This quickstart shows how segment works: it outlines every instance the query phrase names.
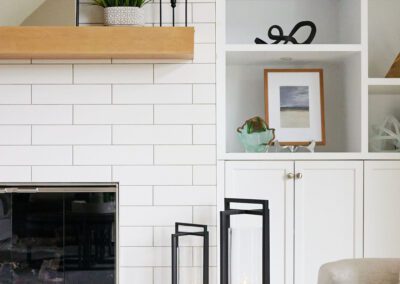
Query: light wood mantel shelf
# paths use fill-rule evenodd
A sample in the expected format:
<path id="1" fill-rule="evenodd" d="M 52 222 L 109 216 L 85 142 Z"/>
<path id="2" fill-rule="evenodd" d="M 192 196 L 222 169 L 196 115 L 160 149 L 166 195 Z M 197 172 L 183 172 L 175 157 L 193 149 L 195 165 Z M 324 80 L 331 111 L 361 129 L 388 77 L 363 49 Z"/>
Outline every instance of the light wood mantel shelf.
<path id="1" fill-rule="evenodd" d="M 194 49 L 194 27 L 0 27 L 0 59 L 107 59 L 111 58 L 120 59 L 193 59 Z"/>

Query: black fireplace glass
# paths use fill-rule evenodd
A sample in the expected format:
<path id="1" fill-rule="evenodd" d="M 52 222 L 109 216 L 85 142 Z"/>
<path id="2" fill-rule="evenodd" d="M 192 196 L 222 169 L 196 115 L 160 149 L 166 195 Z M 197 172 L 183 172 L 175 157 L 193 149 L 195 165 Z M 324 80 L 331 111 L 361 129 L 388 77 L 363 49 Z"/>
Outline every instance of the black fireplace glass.
<path id="1" fill-rule="evenodd" d="M 63 241 L 63 199 L 62 194 L 50 193 L 22 193 L 22 194 L 12 194 L 12 247 L 11 251 L 14 268 L 13 279 L 13 283 L 29 284 L 40 283 L 61 283 L 64 279 L 63 258 L 64 254 Z"/>
<path id="2" fill-rule="evenodd" d="M 0 283 L 5 284 L 11 284 L 13 280 L 13 275 L 14 267 L 11 254 L 12 242 L 12 194 L 0 194 Z"/>
<path id="3" fill-rule="evenodd" d="M 65 196 L 65 273 L 66 283 L 86 283 L 107 284 L 115 283 L 115 193 L 67 193 Z"/>
<path id="4" fill-rule="evenodd" d="M 97 193 L 95 188 L 87 192 L 83 188 L 74 189 L 55 188 L 56 192 L 51 189 L 11 189 L 8 193 L 0 188 L 0 284 L 48 284 L 52 283 L 85 284 L 93 283 L 100 284 L 116 284 L 116 190 L 106 188 Z"/>

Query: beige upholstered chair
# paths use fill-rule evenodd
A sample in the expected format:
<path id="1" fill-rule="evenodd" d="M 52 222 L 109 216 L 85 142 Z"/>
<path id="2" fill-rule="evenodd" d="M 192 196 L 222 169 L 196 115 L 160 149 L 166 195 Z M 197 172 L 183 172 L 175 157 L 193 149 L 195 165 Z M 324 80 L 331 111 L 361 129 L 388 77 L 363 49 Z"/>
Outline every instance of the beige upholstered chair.
<path id="1" fill-rule="evenodd" d="M 400 272 L 400 259 L 349 259 L 325 264 L 320 268 L 319 275 L 318 284 L 400 284 L 399 278 Z"/>

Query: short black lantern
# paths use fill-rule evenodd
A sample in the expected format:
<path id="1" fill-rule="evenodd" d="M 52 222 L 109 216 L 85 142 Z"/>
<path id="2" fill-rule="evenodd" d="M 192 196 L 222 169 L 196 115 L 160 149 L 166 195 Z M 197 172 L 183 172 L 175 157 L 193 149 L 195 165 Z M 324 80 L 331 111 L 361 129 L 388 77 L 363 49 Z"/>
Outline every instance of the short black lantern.
<path id="1" fill-rule="evenodd" d="M 203 237 L 203 284 L 209 284 L 209 233 L 207 229 L 207 225 L 192 224 L 186 223 L 175 223 L 175 233 L 171 235 L 172 249 L 172 284 L 178 284 L 178 256 L 179 238 L 186 236 L 194 236 Z M 180 226 L 181 227 L 201 228 L 203 231 L 195 231 L 189 232 L 185 230 L 185 231 L 180 230 Z"/>
<path id="2" fill-rule="evenodd" d="M 231 216 L 236 215 L 253 215 L 262 217 L 262 252 L 260 253 L 262 256 L 262 261 L 261 269 L 262 273 L 261 278 L 261 284 L 270 284 L 270 229 L 268 200 L 240 199 L 226 198 L 224 204 L 225 210 L 220 212 L 220 265 L 221 269 L 220 274 L 220 284 L 243 283 L 250 283 L 245 280 L 231 279 L 231 273 L 237 271 L 231 271 L 232 253 L 231 249 L 232 245 L 230 238 Z M 246 209 L 252 205 L 261 205 L 261 209 Z M 233 209 L 231 204 L 236 204 L 245 209 Z M 249 246 L 255 245 L 250 243 Z"/>

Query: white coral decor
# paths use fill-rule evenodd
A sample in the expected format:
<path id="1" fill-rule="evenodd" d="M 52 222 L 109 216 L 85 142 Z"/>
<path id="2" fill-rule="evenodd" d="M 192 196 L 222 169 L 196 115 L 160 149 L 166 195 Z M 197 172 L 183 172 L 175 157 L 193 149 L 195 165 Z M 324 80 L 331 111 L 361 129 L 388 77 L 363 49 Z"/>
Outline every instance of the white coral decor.
<path id="1" fill-rule="evenodd" d="M 104 9 L 104 15 L 105 25 L 110 26 L 145 26 L 145 13 L 144 8 L 134 7 L 109 7 Z"/>
<path id="2" fill-rule="evenodd" d="M 400 151 L 400 122 L 393 116 L 388 116 L 380 126 L 374 126 L 375 135 L 372 137 L 371 146 L 374 151 L 384 151 L 388 146 L 396 151 Z"/>

